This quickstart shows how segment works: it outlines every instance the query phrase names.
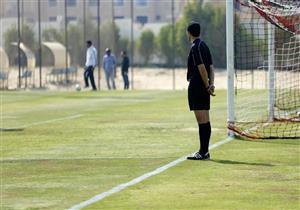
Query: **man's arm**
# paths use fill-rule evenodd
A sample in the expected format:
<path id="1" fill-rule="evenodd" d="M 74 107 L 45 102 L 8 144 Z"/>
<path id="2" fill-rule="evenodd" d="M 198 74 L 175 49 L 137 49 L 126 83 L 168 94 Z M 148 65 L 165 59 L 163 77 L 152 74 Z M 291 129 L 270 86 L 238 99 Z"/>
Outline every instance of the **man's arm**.
<path id="1" fill-rule="evenodd" d="M 208 90 L 211 95 L 215 95 L 213 94 L 215 89 L 214 83 L 215 75 L 213 65 L 210 65 L 210 73 L 209 86 Z"/>
<path id="2" fill-rule="evenodd" d="M 103 57 L 102 66 L 103 64 L 103 69 L 105 69 L 105 59 L 106 61 L 105 57 Z"/>
<path id="3" fill-rule="evenodd" d="M 117 69 L 116 57 L 113 55 L 114 71 L 114 75 L 115 79 L 117 75 L 116 73 Z"/>
<path id="4" fill-rule="evenodd" d="M 88 65 L 90 58 L 90 53 L 89 49 L 87 49 L 86 54 L 86 59 L 85 64 L 87 68 L 89 64 Z"/>
<path id="5" fill-rule="evenodd" d="M 199 71 L 201 78 L 204 84 L 205 88 L 208 88 L 209 84 L 208 79 L 208 74 L 202 58 L 200 47 L 201 47 L 199 43 L 199 46 L 193 46 L 191 49 L 192 54 L 194 63 L 197 67 Z"/>
<path id="6" fill-rule="evenodd" d="M 200 64 L 199 66 L 198 64 L 198 69 L 200 73 L 200 75 L 205 87 L 208 88 L 209 86 L 208 75 L 204 64 Z"/>
<path id="7" fill-rule="evenodd" d="M 95 63 L 94 67 L 95 69 L 98 63 L 97 55 L 97 51 L 98 50 L 94 49 L 94 55 Z"/>
<path id="8" fill-rule="evenodd" d="M 210 79 L 209 83 L 210 85 L 214 85 L 215 74 L 214 71 L 213 65 L 210 65 Z"/>
<path id="9" fill-rule="evenodd" d="M 214 73 L 212 65 L 210 67 L 210 76 L 211 76 L 210 80 L 209 80 L 207 72 L 204 64 L 200 64 L 199 66 L 198 64 L 198 69 L 202 80 L 207 90 L 210 95 L 215 96 L 214 91 Z"/>
<path id="10" fill-rule="evenodd" d="M 126 67 L 128 71 L 129 65 L 130 67 L 130 62 L 128 57 L 126 57 Z"/>

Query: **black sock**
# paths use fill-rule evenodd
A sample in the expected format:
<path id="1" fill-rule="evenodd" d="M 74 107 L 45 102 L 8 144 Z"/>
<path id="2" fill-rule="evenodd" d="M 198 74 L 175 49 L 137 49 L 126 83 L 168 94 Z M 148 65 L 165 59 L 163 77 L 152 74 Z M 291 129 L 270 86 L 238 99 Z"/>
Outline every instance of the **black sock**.
<path id="1" fill-rule="evenodd" d="M 205 141 L 205 138 L 204 133 L 203 124 L 198 124 L 199 130 L 199 136 L 200 148 L 199 150 L 200 154 L 204 154 L 203 152 L 205 149 L 205 143 L 204 145 Z"/>
<path id="2" fill-rule="evenodd" d="M 201 145 L 201 149 L 200 153 L 202 154 L 206 154 L 209 150 L 209 144 L 211 133 L 211 127 L 210 122 L 206 122 L 208 123 L 200 124 L 199 125 L 199 133 Z"/>
<path id="3" fill-rule="evenodd" d="M 206 130 L 205 135 L 205 153 L 209 152 L 209 145 L 211 134 L 211 126 L 210 122 L 209 122 L 205 124 L 205 132 Z"/>

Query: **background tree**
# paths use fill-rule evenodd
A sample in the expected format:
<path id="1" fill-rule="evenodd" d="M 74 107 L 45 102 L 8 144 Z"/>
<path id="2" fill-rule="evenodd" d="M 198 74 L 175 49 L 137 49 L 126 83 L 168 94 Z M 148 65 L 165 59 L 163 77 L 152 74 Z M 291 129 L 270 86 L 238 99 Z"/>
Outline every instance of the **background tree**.
<path id="1" fill-rule="evenodd" d="M 226 68 L 226 17 L 226 11 L 223 7 L 218 7 L 211 11 L 213 15 L 210 21 L 213 26 L 214 27 L 210 27 L 206 28 L 206 29 L 208 33 L 204 35 L 206 36 L 204 38 L 208 40 L 208 43 L 212 53 L 214 66 L 221 68 Z"/>
<path id="2" fill-rule="evenodd" d="M 80 65 L 78 66 L 83 66 L 85 61 L 85 43 L 83 39 L 83 33 L 82 26 L 80 23 L 77 25 L 73 24 L 69 24 L 68 27 L 68 51 L 70 55 L 70 57 L 71 65 L 75 66 Z M 50 29 L 45 29 L 43 32 L 43 40 L 46 41 L 54 42 L 58 42 L 66 46 L 65 39 L 65 32 L 66 31 L 62 30 L 59 31 L 53 28 L 48 28 Z M 48 56 L 46 55 L 47 50 L 43 50 L 43 63 L 48 63 Z"/>
<path id="3" fill-rule="evenodd" d="M 172 39 L 172 25 L 169 25 L 162 27 L 156 39 L 156 44 L 160 53 L 166 60 L 166 65 L 170 66 L 172 63 L 173 59 L 173 55 L 172 51 L 175 50 L 173 46 Z"/>
<path id="4" fill-rule="evenodd" d="M 9 57 L 10 63 L 10 65 L 14 65 L 15 63 L 15 58 L 17 55 L 17 48 L 12 45 L 11 43 L 14 42 L 18 43 L 18 31 L 16 26 L 14 25 L 5 32 L 4 37 L 5 43 L 4 47 Z M 33 29 L 31 26 L 25 24 L 23 27 L 23 34 L 21 34 L 21 42 L 22 42 L 34 53 L 36 50 L 37 42 L 36 44 L 35 35 Z"/>
<path id="5" fill-rule="evenodd" d="M 75 65 L 84 66 L 85 62 L 86 45 L 84 40 L 83 39 L 83 32 L 82 28 L 72 24 L 73 25 L 69 25 L 68 30 L 68 48 L 70 55 L 71 65 Z"/>
<path id="6" fill-rule="evenodd" d="M 47 28 L 49 29 L 45 29 L 42 34 L 42 38 L 44 41 L 51 42 L 55 42 L 64 43 L 64 33 L 62 33 L 56 29 L 54 28 Z"/>
<path id="7" fill-rule="evenodd" d="M 121 50 L 129 49 L 129 42 L 126 38 L 121 39 L 119 29 L 117 26 L 113 27 L 111 22 L 106 22 L 101 24 L 100 33 L 100 49 L 97 49 L 100 56 L 100 60 L 99 62 L 101 65 L 102 57 L 107 47 L 112 48 L 112 52 L 117 56 L 120 54 Z M 77 24 L 68 24 L 68 49 L 70 54 L 71 60 L 71 64 L 75 66 L 84 66 L 85 62 L 86 52 L 86 40 L 83 40 L 83 21 L 81 21 Z M 61 43 L 65 46 L 65 34 L 64 30 L 59 31 L 53 28 L 43 30 L 43 41 L 53 41 Z M 92 41 L 95 47 L 99 46 L 98 45 L 98 37 L 97 28 L 96 24 L 91 21 L 91 19 L 86 19 L 86 39 Z M 44 54 L 43 58 L 45 59 L 48 57 Z M 50 63 L 44 60 L 43 63 Z M 115 42 L 116 44 L 111 44 Z M 114 36 L 111 35 L 114 34 Z"/>
<path id="8" fill-rule="evenodd" d="M 100 58 L 102 59 L 103 55 L 104 57 L 105 50 L 106 48 L 110 48 L 115 56 L 118 57 L 120 53 L 123 48 L 127 48 L 126 46 L 128 45 L 127 41 L 125 39 L 121 39 L 120 36 L 120 31 L 116 24 L 113 26 L 111 21 L 109 21 L 104 23 L 101 26 L 100 37 L 101 41 L 100 50 Z"/>
<path id="9" fill-rule="evenodd" d="M 243 69 L 247 70 L 251 69 L 255 69 L 263 65 L 264 60 L 268 59 L 267 58 L 265 53 L 267 51 L 266 46 L 264 43 L 268 41 L 268 39 L 264 40 L 264 37 L 258 38 L 253 31 L 244 24 L 240 22 L 239 18 L 236 18 L 235 31 L 235 67 L 239 69 Z"/>
<path id="10" fill-rule="evenodd" d="M 150 59 L 153 54 L 155 46 L 155 36 L 153 32 L 149 29 L 146 29 L 148 30 L 143 31 L 138 42 L 137 47 L 138 51 L 144 59 L 144 64 L 146 65 L 148 64 Z"/>
<path id="11" fill-rule="evenodd" d="M 226 24 L 225 7 L 215 7 L 208 4 L 203 5 L 202 1 L 195 1 L 187 4 L 184 10 L 182 18 L 177 22 L 176 29 L 176 36 L 177 54 L 179 58 L 183 65 L 185 65 L 188 51 L 189 51 L 190 45 L 188 42 L 186 34 L 186 28 L 190 22 L 195 21 L 200 23 L 201 27 L 201 38 L 206 42 L 210 49 L 213 58 L 214 66 L 222 68 L 226 67 Z"/>
<path id="12" fill-rule="evenodd" d="M 179 63 L 183 66 L 185 66 L 187 62 L 187 58 L 190 47 L 190 43 L 188 41 L 186 33 L 186 29 L 189 23 L 187 19 L 188 18 L 182 18 L 177 22 L 176 27 L 176 54 L 178 58 Z"/>

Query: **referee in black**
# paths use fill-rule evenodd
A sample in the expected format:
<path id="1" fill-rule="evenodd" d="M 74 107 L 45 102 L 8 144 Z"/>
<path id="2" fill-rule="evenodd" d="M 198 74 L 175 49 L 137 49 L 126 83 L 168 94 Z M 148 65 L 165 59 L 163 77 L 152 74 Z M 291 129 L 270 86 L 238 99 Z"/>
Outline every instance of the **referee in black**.
<path id="1" fill-rule="evenodd" d="M 211 133 L 211 128 L 209 116 L 210 104 L 210 95 L 214 96 L 214 72 L 212 62 L 212 58 L 208 47 L 203 40 L 200 39 L 200 34 L 201 28 L 199 23 L 193 22 L 187 27 L 187 35 L 191 45 L 190 51 L 188 57 L 188 61 L 187 80 L 189 81 L 188 94 L 189 109 L 194 112 L 195 116 L 198 123 L 199 131 L 200 147 L 199 151 L 194 154 L 194 156 L 189 157 L 186 159 L 193 160 L 210 160 L 209 148 L 209 144 Z"/>

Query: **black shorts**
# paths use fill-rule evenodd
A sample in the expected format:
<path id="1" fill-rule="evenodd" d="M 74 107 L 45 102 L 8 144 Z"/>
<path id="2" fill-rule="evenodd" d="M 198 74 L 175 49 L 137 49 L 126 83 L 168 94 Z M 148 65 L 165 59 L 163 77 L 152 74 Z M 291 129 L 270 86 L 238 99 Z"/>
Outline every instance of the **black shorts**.
<path id="1" fill-rule="evenodd" d="M 210 110 L 210 94 L 200 85 L 195 85 L 190 83 L 188 89 L 188 97 L 189 107 L 191 111 L 194 110 Z"/>

